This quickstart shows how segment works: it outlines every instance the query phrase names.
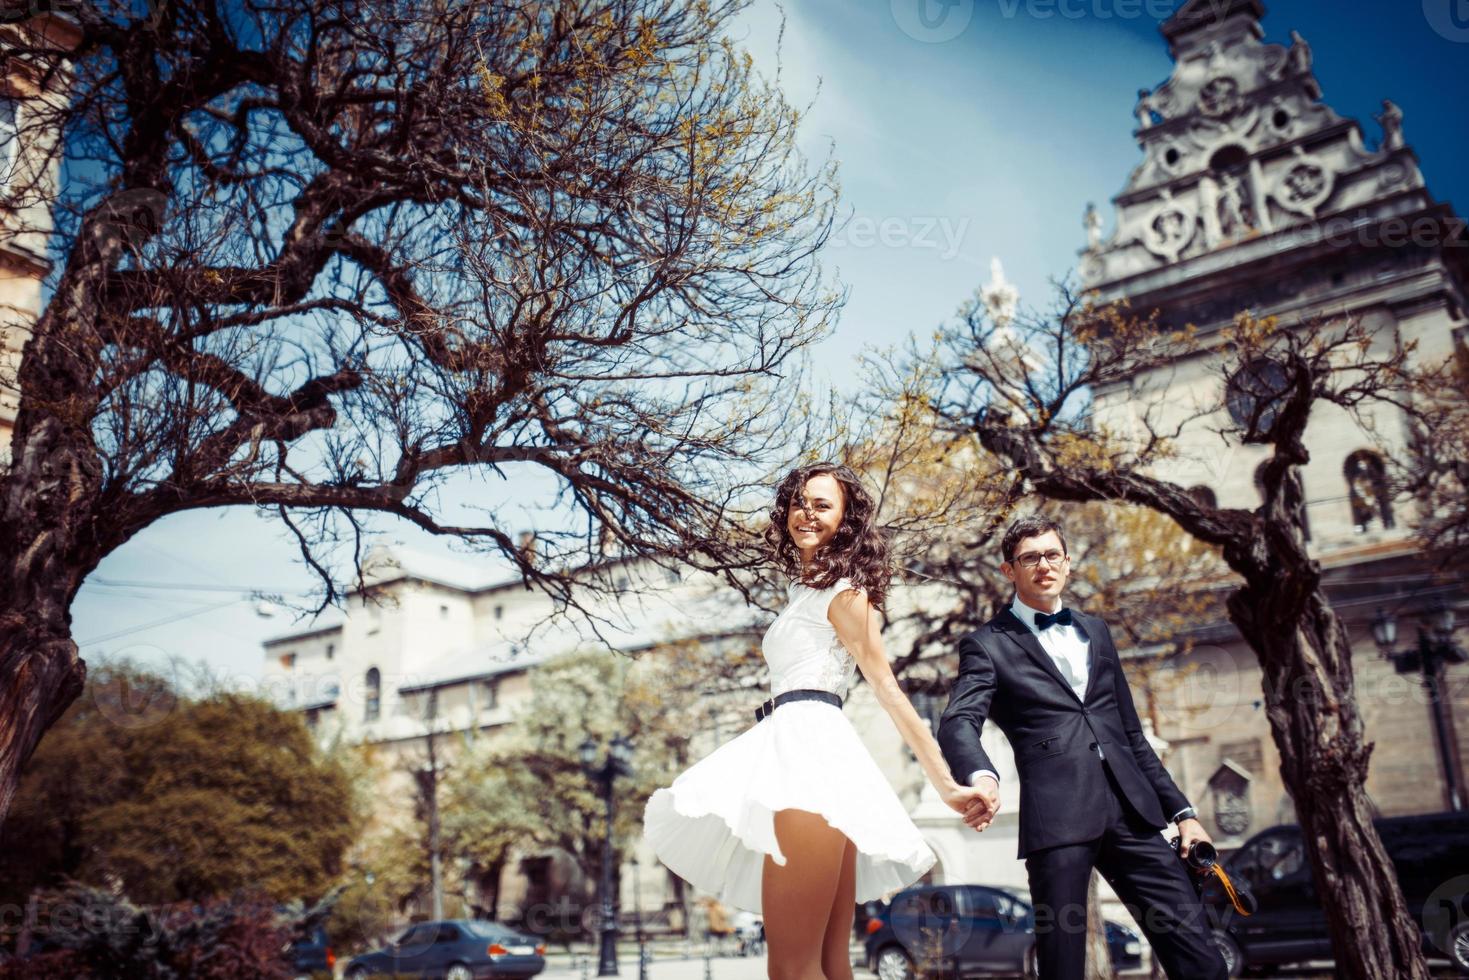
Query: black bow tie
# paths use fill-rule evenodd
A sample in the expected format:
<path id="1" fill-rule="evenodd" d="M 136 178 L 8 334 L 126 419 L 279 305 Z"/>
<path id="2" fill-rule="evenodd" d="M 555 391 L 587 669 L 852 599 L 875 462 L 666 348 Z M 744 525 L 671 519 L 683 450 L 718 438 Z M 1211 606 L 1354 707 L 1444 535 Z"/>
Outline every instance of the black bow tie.
<path id="1" fill-rule="evenodd" d="M 1067 607 L 1054 614 L 1046 614 L 1036 613 L 1035 622 L 1037 631 L 1042 631 L 1054 625 L 1071 625 L 1073 621 L 1072 611 Z"/>

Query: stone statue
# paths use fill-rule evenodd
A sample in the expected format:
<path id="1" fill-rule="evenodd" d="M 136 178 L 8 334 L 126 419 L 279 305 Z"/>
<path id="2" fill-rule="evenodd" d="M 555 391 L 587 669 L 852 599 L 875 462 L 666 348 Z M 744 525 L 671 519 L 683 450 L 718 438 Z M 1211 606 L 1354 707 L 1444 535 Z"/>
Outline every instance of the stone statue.
<path id="1" fill-rule="evenodd" d="M 1220 189 L 1218 184 L 1211 175 L 1205 174 L 1199 181 L 1199 213 L 1202 219 L 1206 245 L 1211 248 L 1218 245 L 1223 238 L 1219 218 Z"/>
<path id="2" fill-rule="evenodd" d="M 1382 127 L 1382 137 L 1381 148 L 1386 149 L 1397 149 L 1404 146 L 1404 140 L 1402 131 L 1403 111 L 1390 100 L 1383 99 L 1383 112 L 1375 117 Z"/>
<path id="3" fill-rule="evenodd" d="M 1138 100 L 1134 110 L 1138 120 L 1140 128 L 1147 128 L 1153 125 L 1154 102 L 1151 97 L 1151 91 L 1147 88 L 1140 88 L 1138 92 Z"/>
<path id="4" fill-rule="evenodd" d="M 1292 30 L 1291 34 L 1292 44 L 1288 51 L 1291 68 L 1295 74 L 1305 74 L 1310 71 L 1312 63 L 1312 55 L 1310 46 L 1298 31 Z"/>
<path id="5" fill-rule="evenodd" d="M 1094 251 L 1101 245 L 1102 218 L 1092 202 L 1088 202 L 1084 216 L 1084 225 L 1087 235 L 1087 246 L 1089 251 Z"/>
<path id="6" fill-rule="evenodd" d="M 1237 236 L 1251 227 L 1247 219 L 1243 182 L 1236 175 L 1227 173 L 1222 176 L 1220 183 L 1220 218 L 1221 232 L 1228 236 Z"/>

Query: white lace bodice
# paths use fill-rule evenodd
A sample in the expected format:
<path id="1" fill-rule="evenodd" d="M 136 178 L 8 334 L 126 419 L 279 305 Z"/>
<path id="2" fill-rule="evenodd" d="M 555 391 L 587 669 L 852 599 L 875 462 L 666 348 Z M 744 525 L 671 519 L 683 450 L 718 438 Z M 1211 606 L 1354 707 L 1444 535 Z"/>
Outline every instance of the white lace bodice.
<path id="1" fill-rule="evenodd" d="M 828 607 L 835 596 L 854 586 L 844 577 L 829 589 L 819 590 L 794 582 L 788 588 L 788 603 L 767 630 L 762 641 L 762 651 L 769 670 L 769 682 L 772 697 L 793 689 L 814 689 L 832 692 L 845 699 L 856 672 L 856 662 L 839 640 L 828 618 Z"/>

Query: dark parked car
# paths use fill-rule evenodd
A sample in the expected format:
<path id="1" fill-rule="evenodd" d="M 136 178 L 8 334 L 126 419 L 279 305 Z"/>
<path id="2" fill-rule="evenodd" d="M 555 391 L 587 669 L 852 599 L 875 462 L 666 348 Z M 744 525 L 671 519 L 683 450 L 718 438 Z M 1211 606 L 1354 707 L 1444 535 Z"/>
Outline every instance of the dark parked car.
<path id="1" fill-rule="evenodd" d="M 475 978 L 528 978 L 540 973 L 545 968 L 544 947 L 535 940 L 498 923 L 478 920 L 447 920 L 415 923 L 387 948 L 357 956 L 349 962 L 345 974 L 348 980 L 360 980 L 379 975 L 396 975 L 416 977 L 422 980 L 471 980 Z"/>
<path id="2" fill-rule="evenodd" d="M 314 973 L 332 973 L 335 963 L 335 956 L 329 945 L 325 930 L 317 926 L 307 937 L 292 943 L 286 952 L 296 976 L 296 980 L 307 980 Z"/>
<path id="3" fill-rule="evenodd" d="M 1249 918 L 1235 915 L 1218 886 L 1205 889 L 1216 942 L 1235 976 L 1266 970 L 1283 964 L 1334 958 L 1321 899 L 1317 894 L 1298 825 L 1280 825 L 1260 832 L 1222 862 L 1227 874 L 1248 886 L 1258 908 Z M 1469 813 L 1446 813 L 1377 820 L 1375 825 L 1396 871 L 1409 911 L 1425 929 L 1425 951 L 1433 958 L 1448 958 L 1460 974 L 1469 975 L 1469 817 Z"/>
<path id="4" fill-rule="evenodd" d="M 1036 976 L 1034 915 L 1030 904 L 1018 894 L 998 888 L 976 885 L 920 886 L 898 893 L 887 907 L 873 907 L 867 926 L 866 965 L 883 980 L 911 980 L 918 959 L 936 962 L 942 972 L 963 977 L 981 975 Z M 1136 932 L 1122 924 L 1106 921 L 1108 947 L 1115 969 L 1131 969 L 1141 965 L 1141 942 Z"/>

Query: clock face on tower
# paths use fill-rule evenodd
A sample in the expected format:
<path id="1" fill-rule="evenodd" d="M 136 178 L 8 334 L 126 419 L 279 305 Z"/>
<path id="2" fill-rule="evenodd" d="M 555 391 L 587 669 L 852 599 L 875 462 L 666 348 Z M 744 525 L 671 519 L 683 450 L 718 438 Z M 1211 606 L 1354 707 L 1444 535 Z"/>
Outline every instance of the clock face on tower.
<path id="1" fill-rule="evenodd" d="M 1246 441 L 1267 439 L 1278 416 L 1280 406 L 1289 388 L 1290 380 L 1284 368 L 1277 362 L 1264 358 L 1255 358 L 1243 364 L 1227 381 L 1225 395 L 1226 407 L 1231 417 L 1245 432 Z"/>

